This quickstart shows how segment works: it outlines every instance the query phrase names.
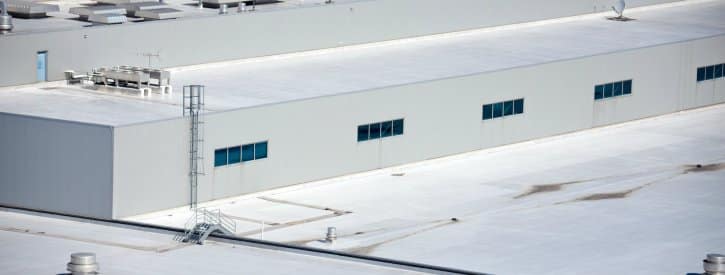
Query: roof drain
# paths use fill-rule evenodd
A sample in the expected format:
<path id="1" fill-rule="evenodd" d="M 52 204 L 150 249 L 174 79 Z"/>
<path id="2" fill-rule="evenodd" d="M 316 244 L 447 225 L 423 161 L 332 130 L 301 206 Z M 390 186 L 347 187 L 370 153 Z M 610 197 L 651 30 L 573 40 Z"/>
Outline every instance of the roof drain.
<path id="1" fill-rule="evenodd" d="M 6 1 L 2 0 L 0 0 L 0 11 L 1 9 L 0 18 L 0 34 L 4 34 L 9 32 L 13 29 L 12 18 L 8 13 L 7 10 L 7 6 L 8 8 Z"/>

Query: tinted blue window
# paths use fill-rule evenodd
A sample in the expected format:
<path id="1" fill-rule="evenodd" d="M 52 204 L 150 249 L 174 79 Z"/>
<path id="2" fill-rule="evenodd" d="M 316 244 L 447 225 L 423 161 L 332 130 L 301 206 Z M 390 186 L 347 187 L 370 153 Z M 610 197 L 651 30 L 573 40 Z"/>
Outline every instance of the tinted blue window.
<path id="1" fill-rule="evenodd" d="M 215 159 L 214 163 L 215 167 L 223 166 L 227 164 L 227 150 L 226 148 L 224 149 L 219 149 L 215 150 Z"/>
<path id="2" fill-rule="evenodd" d="M 393 121 L 393 134 L 396 135 L 402 135 L 404 132 L 404 121 L 403 119 L 400 119 Z"/>
<path id="3" fill-rule="evenodd" d="M 241 160 L 241 147 L 237 146 L 236 147 L 232 147 L 228 148 L 228 163 L 231 164 L 239 163 Z"/>
<path id="4" fill-rule="evenodd" d="M 254 159 L 254 144 L 248 144 L 242 146 L 242 161 L 250 161 Z"/>
<path id="5" fill-rule="evenodd" d="M 514 112 L 513 101 L 507 101 L 503 103 L 504 113 L 505 116 L 512 115 Z"/>
<path id="6" fill-rule="evenodd" d="M 369 138 L 369 125 L 362 125 L 358 126 L 358 142 L 368 140 Z"/>
<path id="7" fill-rule="evenodd" d="M 503 114 L 503 103 L 496 103 L 491 105 L 493 105 L 493 116 L 494 118 L 501 117 Z"/>
<path id="8" fill-rule="evenodd" d="M 714 78 L 719 78 L 723 76 L 723 66 L 722 64 L 720 65 L 715 65 L 714 72 Z"/>
<path id="9" fill-rule="evenodd" d="M 255 146 L 254 155 L 255 153 L 255 159 L 262 159 L 267 157 L 267 154 L 268 142 L 264 141 L 266 142 L 261 142 L 257 143 L 253 146 Z"/>
<path id="10" fill-rule="evenodd" d="M 706 70 L 705 67 L 702 67 L 697 69 L 697 81 L 704 81 L 705 79 Z"/>
<path id="11" fill-rule="evenodd" d="M 368 139 L 376 139 L 380 138 L 381 134 L 381 132 L 380 123 L 372 123 L 374 124 L 370 124 L 370 138 Z"/>
<path id="12" fill-rule="evenodd" d="M 392 136 L 393 129 L 392 122 L 392 121 L 381 122 L 381 137 L 387 137 Z"/>
<path id="13" fill-rule="evenodd" d="M 622 94 L 622 82 L 617 82 L 613 84 L 613 96 L 621 96 Z"/>
<path id="14" fill-rule="evenodd" d="M 708 80 L 713 79 L 714 73 L 714 66 L 710 66 L 706 67 L 706 72 L 705 79 Z"/>
<path id="15" fill-rule="evenodd" d="M 516 114 L 520 114 L 524 112 L 524 99 L 519 99 L 514 101 L 514 113 Z"/>
<path id="16" fill-rule="evenodd" d="M 632 90 L 632 80 L 628 80 L 623 82 L 623 94 L 631 94 Z"/>
<path id="17" fill-rule="evenodd" d="M 602 85 L 599 85 L 595 86 L 594 98 L 597 99 L 602 99 L 604 96 L 604 86 Z"/>
<path id="18" fill-rule="evenodd" d="M 485 120 L 493 118 L 493 105 L 491 104 L 485 104 L 487 105 L 483 105 L 483 120 Z"/>
<path id="19" fill-rule="evenodd" d="M 604 85 L 604 98 L 607 98 L 612 97 L 613 93 L 613 84 L 611 83 Z"/>

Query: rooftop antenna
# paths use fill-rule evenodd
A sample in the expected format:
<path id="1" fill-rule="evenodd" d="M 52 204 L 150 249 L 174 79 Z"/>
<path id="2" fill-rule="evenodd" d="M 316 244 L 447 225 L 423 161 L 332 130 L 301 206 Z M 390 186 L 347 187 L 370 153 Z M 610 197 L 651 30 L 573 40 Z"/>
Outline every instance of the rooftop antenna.
<path id="1" fill-rule="evenodd" d="M 152 68 L 151 62 L 153 57 L 158 58 L 156 59 L 160 61 L 160 51 L 157 50 L 156 53 L 146 52 L 148 53 L 141 53 L 141 55 L 148 58 L 148 68 Z"/>

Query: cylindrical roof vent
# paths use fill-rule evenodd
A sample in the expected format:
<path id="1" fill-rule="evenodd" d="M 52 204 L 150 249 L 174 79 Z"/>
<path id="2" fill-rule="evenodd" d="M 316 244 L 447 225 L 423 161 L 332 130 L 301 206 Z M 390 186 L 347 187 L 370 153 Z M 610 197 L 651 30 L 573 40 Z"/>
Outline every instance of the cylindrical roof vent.
<path id="1" fill-rule="evenodd" d="M 326 241 L 331 243 L 335 241 L 337 239 L 336 228 L 334 227 L 328 227 L 327 230 L 326 238 L 325 239 Z"/>
<path id="2" fill-rule="evenodd" d="M 76 275 L 85 275 L 98 274 L 99 268 L 98 264 L 96 262 L 96 257 L 94 253 L 80 252 L 82 253 L 73 253 L 71 256 L 71 261 L 67 265 L 67 270 L 71 272 L 71 274 Z"/>
<path id="3" fill-rule="evenodd" d="M 708 254 L 706 259 L 703 262 L 703 266 L 705 271 L 707 275 L 725 275 L 725 255 L 721 254 Z"/>
<path id="4" fill-rule="evenodd" d="M 2 34 L 10 32 L 13 28 L 12 17 L 8 14 L 7 9 L 7 4 L 4 0 L 0 0 L 0 34 Z"/>

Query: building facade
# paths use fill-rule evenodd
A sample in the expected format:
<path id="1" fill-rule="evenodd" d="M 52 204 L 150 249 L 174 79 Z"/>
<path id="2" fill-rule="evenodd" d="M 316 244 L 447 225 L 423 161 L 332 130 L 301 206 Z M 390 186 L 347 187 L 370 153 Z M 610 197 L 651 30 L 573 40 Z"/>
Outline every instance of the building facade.
<path id="1" fill-rule="evenodd" d="M 337 94 L 206 113 L 204 117 L 203 175 L 199 178 L 198 201 L 206 201 L 451 155 L 671 113 L 725 102 L 725 49 L 725 34 L 681 41 L 536 64 Z M 93 124 L 7 113 L 0 113 L 0 204 L 105 218 L 120 218 L 189 204 L 189 119 L 181 117 L 120 125 Z"/>

